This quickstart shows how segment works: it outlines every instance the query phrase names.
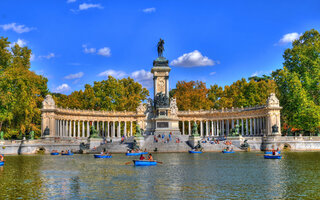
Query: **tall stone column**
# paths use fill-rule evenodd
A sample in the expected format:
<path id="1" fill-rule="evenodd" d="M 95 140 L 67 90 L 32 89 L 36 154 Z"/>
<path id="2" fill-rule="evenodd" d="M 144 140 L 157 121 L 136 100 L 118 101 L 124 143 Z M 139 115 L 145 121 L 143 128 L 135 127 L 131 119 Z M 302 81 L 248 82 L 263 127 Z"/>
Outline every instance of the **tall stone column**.
<path id="1" fill-rule="evenodd" d="M 132 127 L 132 121 L 130 121 L 130 136 L 133 136 Z"/>
<path id="2" fill-rule="evenodd" d="M 229 118 L 226 122 L 226 134 L 228 137 L 230 132 L 229 131 L 229 125 L 230 127 L 229 122 Z M 233 123 L 233 120 L 232 121 Z"/>
<path id="3" fill-rule="evenodd" d="M 100 132 L 100 125 L 99 121 L 96 122 L 97 126 L 96 124 L 97 129 L 96 129 L 98 133 L 99 137 L 101 135 Z"/>
<path id="4" fill-rule="evenodd" d="M 64 136 L 69 137 L 69 120 L 66 120 L 66 135 Z"/>
<path id="5" fill-rule="evenodd" d="M 80 137 L 85 137 L 85 121 L 82 121 L 81 125 L 82 123 L 82 136 Z M 79 130 L 79 138 L 80 136 L 80 128 Z M 79 122 L 79 127 L 80 125 L 80 120 Z"/>
<path id="6" fill-rule="evenodd" d="M 232 124 L 231 127 L 233 130 L 234 126 L 234 119 L 232 119 L 231 124 Z"/>
<path id="7" fill-rule="evenodd" d="M 121 137 L 121 121 L 119 121 L 118 124 L 117 137 Z"/>
<path id="8" fill-rule="evenodd" d="M 70 119 L 68 123 L 69 123 L 69 132 L 68 136 L 71 137 L 72 135 L 72 121 Z"/>
<path id="9" fill-rule="evenodd" d="M 206 122 L 206 133 L 203 135 L 208 136 L 209 136 L 209 123 L 207 119 Z"/>
<path id="10" fill-rule="evenodd" d="M 217 120 L 216 123 L 216 135 L 219 136 L 220 135 L 219 124 L 219 120 Z"/>
<path id="11" fill-rule="evenodd" d="M 73 120 L 73 137 L 76 137 L 76 122 L 77 121 Z"/>
<path id="12" fill-rule="evenodd" d="M 185 135 L 185 132 L 184 121 L 182 121 L 182 135 Z"/>
<path id="13" fill-rule="evenodd" d="M 215 133 L 214 128 L 214 122 L 215 121 L 211 120 L 211 136 L 214 136 L 214 131 Z"/>
<path id="14" fill-rule="evenodd" d="M 250 118 L 250 136 L 253 136 L 253 129 L 252 118 Z"/>
<path id="15" fill-rule="evenodd" d="M 127 124 L 125 120 L 124 122 L 124 136 L 127 137 L 128 136 L 126 126 L 127 128 Z"/>
<path id="16" fill-rule="evenodd" d="M 225 135 L 224 130 L 224 120 L 222 120 L 222 129 L 221 127 L 222 131 L 222 135 L 224 136 Z"/>
<path id="17" fill-rule="evenodd" d="M 88 120 L 87 123 L 87 133 L 86 137 L 89 137 L 90 135 L 90 125 Z"/>
<path id="18" fill-rule="evenodd" d="M 114 139 L 115 135 L 115 121 L 113 121 L 112 124 L 112 136 Z"/>
<path id="19" fill-rule="evenodd" d="M 254 135 L 258 134 L 257 133 L 256 126 L 256 117 L 255 119 L 254 117 L 253 122 L 254 128 L 253 126 L 254 130 Z"/>
<path id="20" fill-rule="evenodd" d="M 249 135 L 249 129 L 248 122 L 248 118 L 246 118 L 246 135 Z"/>
<path id="21" fill-rule="evenodd" d="M 108 120 L 107 122 L 107 137 L 111 137 L 110 130 L 109 132 L 110 128 L 110 124 Z"/>
<path id="22" fill-rule="evenodd" d="M 242 117 L 241 122 L 241 135 L 244 136 L 244 121 Z"/>
<path id="23" fill-rule="evenodd" d="M 192 122 L 188 121 L 188 135 L 191 135 L 191 123 Z"/>
<path id="24" fill-rule="evenodd" d="M 203 136 L 203 121 L 201 119 L 200 124 L 200 136 Z"/>

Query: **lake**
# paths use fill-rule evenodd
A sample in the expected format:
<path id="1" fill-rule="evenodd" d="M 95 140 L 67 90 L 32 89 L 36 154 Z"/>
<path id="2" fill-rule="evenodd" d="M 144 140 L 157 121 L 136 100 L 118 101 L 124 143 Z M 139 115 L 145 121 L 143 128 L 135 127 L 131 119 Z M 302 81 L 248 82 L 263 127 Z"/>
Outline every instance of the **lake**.
<path id="1" fill-rule="evenodd" d="M 233 154 L 211 153 L 196 154 L 178 153 L 154 154 L 153 158 L 164 163 L 156 166 L 144 167 L 136 167 L 124 164 L 135 157 L 128 157 L 123 154 L 114 154 L 112 159 L 96 159 L 91 155 L 58 156 L 40 155 L 6 156 L 6 164 L 0 168 L 0 199 L 136 199 L 193 199 L 197 198 L 204 199 L 311 199 L 320 198 L 320 152 L 285 152 L 282 160 L 265 160 L 260 152 L 237 152 Z"/>

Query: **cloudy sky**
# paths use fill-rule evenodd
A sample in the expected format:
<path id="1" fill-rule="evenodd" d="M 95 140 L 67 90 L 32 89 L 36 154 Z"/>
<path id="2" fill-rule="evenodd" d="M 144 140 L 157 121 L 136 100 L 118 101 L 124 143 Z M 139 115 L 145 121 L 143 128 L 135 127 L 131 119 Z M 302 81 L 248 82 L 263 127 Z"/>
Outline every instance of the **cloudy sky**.
<path id="1" fill-rule="evenodd" d="M 109 75 L 119 78 L 130 76 L 148 88 L 152 89 L 152 76 L 150 72 L 153 60 L 157 57 L 156 45 L 160 37 L 165 40 L 165 56 L 169 61 L 172 68 L 170 79 L 170 88 L 174 88 L 177 81 L 201 80 L 206 82 L 208 86 L 216 83 L 223 86 L 231 83 L 243 77 L 247 78 L 254 75 L 268 74 L 273 70 L 281 67 L 283 61 L 282 57 L 283 51 L 291 46 L 291 42 L 299 37 L 304 31 L 314 28 L 319 30 L 320 20 L 320 2 L 307 0 L 303 1 L 255 0 L 250 1 L 226 0 L 222 1 L 208 0 L 136 0 L 48 0 L 44 1 L 26 0 L 0 0 L 0 36 L 8 37 L 11 42 L 31 48 L 33 52 L 32 59 L 32 70 L 39 74 L 45 75 L 49 79 L 48 86 L 51 91 L 68 94 L 75 90 L 84 89 L 84 84 L 105 79 Z"/>

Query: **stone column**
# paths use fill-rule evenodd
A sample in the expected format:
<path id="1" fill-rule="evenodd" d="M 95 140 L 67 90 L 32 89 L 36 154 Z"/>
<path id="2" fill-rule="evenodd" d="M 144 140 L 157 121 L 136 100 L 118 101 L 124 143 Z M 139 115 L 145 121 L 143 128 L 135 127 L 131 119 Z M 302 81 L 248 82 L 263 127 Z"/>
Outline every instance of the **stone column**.
<path id="1" fill-rule="evenodd" d="M 182 121 L 182 135 L 185 135 L 185 132 L 184 121 Z"/>
<path id="2" fill-rule="evenodd" d="M 103 120 L 102 123 L 102 137 L 103 137 L 107 136 L 105 134 L 105 125 Z"/>
<path id="3" fill-rule="evenodd" d="M 69 137 L 72 137 L 72 121 L 70 119 L 69 124 Z"/>
<path id="4" fill-rule="evenodd" d="M 110 126 L 109 121 L 107 121 L 107 128 L 106 126 L 107 133 L 107 137 L 111 137 L 109 129 L 110 131 L 109 127 L 110 129 Z"/>
<path id="5" fill-rule="evenodd" d="M 260 117 L 260 135 L 263 135 L 263 119 L 264 118 Z"/>
<path id="6" fill-rule="evenodd" d="M 200 124 L 200 136 L 203 136 L 203 121 L 201 119 Z"/>
<path id="7" fill-rule="evenodd" d="M 82 133 L 81 137 L 85 137 L 85 121 L 82 121 Z M 79 129 L 79 138 L 80 136 L 80 132 L 81 134 L 80 128 Z M 80 126 L 81 122 L 79 120 L 79 126 Z"/>
<path id="8" fill-rule="evenodd" d="M 219 130 L 219 120 L 217 120 L 216 123 L 216 135 L 219 136 L 220 135 Z"/>
<path id="9" fill-rule="evenodd" d="M 232 119 L 231 123 L 232 123 L 231 127 L 233 130 L 234 126 L 234 119 Z"/>
<path id="10" fill-rule="evenodd" d="M 117 133 L 117 137 L 121 137 L 121 121 L 119 121 L 118 123 L 118 127 L 117 130 L 118 128 Z"/>
<path id="11" fill-rule="evenodd" d="M 209 136 L 209 123 L 207 119 L 206 122 L 206 133 L 203 135 L 208 136 Z"/>
<path id="12" fill-rule="evenodd" d="M 101 135 L 100 132 L 100 128 L 99 124 L 100 126 L 99 121 L 96 122 L 97 125 L 96 126 L 97 128 L 96 129 L 98 133 L 99 137 Z"/>
<path id="13" fill-rule="evenodd" d="M 246 118 L 246 135 L 249 135 L 249 129 L 248 122 L 248 118 Z"/>
<path id="14" fill-rule="evenodd" d="M 133 136 L 132 127 L 132 121 L 130 121 L 130 136 Z"/>
<path id="15" fill-rule="evenodd" d="M 214 122 L 215 121 L 211 120 L 211 136 L 214 136 L 214 131 L 215 133 L 214 128 Z"/>
<path id="16" fill-rule="evenodd" d="M 188 121 L 188 135 L 191 135 L 191 123 L 192 122 Z"/>
<path id="17" fill-rule="evenodd" d="M 226 135 L 229 136 L 229 127 L 230 129 L 229 125 L 230 127 L 229 122 L 229 118 L 226 122 Z M 233 118 L 232 121 L 233 123 Z"/>
<path id="18" fill-rule="evenodd" d="M 253 121 L 253 125 L 254 127 L 253 126 L 254 130 L 254 135 L 256 135 L 256 118 L 254 118 Z"/>
<path id="19" fill-rule="evenodd" d="M 222 135 L 224 136 L 224 120 L 222 120 L 222 129 L 221 127 L 222 131 Z"/>
<path id="20" fill-rule="evenodd" d="M 76 121 L 74 119 L 73 124 L 73 137 L 76 137 Z"/>
<path id="21" fill-rule="evenodd" d="M 87 123 L 87 135 L 85 136 L 89 137 L 90 135 L 90 125 L 88 120 Z"/>
<path id="22" fill-rule="evenodd" d="M 242 117 L 241 122 L 241 135 L 244 136 L 244 122 Z"/>
<path id="23" fill-rule="evenodd" d="M 253 129 L 252 118 L 250 118 L 250 136 L 253 136 Z"/>
<path id="24" fill-rule="evenodd" d="M 127 137 L 128 136 L 126 128 L 127 124 L 125 120 L 124 123 L 124 136 Z"/>
<path id="25" fill-rule="evenodd" d="M 115 121 L 113 121 L 112 124 L 112 137 L 115 137 Z"/>

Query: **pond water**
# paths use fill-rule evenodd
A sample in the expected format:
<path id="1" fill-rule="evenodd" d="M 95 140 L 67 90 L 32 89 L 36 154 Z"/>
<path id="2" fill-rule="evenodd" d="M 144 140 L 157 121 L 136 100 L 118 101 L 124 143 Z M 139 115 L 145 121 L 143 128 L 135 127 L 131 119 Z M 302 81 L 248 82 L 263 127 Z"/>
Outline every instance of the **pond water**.
<path id="1" fill-rule="evenodd" d="M 5 165 L 0 168 L 0 199 L 125 199 L 193 199 L 197 198 L 204 199 L 315 199 L 320 198 L 320 152 L 285 152 L 282 160 L 265 160 L 261 152 L 237 153 L 232 154 L 212 153 L 194 154 L 180 153 L 154 154 L 154 158 L 164 163 L 156 166 L 144 167 L 135 167 L 131 164 L 126 166 L 125 163 L 133 159 L 122 154 L 114 154 L 112 159 L 96 159 L 91 155 L 58 156 L 42 155 L 7 156 Z"/>

